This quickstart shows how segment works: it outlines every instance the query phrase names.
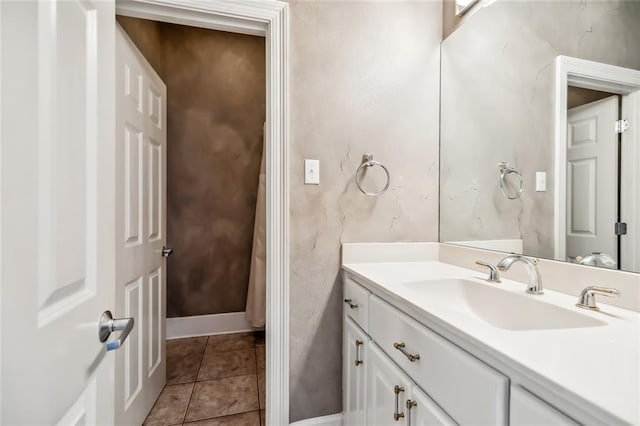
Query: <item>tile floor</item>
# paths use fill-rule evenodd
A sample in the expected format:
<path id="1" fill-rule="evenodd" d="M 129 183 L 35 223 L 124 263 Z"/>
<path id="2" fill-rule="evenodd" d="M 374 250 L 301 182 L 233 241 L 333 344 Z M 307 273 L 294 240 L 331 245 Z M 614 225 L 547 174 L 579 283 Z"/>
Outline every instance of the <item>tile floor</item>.
<path id="1" fill-rule="evenodd" d="M 264 333 L 258 332 L 171 340 L 167 341 L 167 383 L 151 411 L 144 424 L 150 426 L 264 426 L 265 393 L 265 352 Z"/>

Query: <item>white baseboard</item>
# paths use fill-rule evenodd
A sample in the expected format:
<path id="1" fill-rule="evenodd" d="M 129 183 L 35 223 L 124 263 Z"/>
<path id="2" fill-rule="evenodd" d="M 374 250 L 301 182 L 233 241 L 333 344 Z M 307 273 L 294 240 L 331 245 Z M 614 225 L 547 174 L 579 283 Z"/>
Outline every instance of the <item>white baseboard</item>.
<path id="1" fill-rule="evenodd" d="M 308 419 L 303 420 L 296 422 L 290 424 L 290 426 L 342 426 L 342 413 Z"/>
<path id="2" fill-rule="evenodd" d="M 166 318 L 166 340 L 181 338 L 234 333 L 261 330 L 258 328 L 254 328 L 246 319 L 245 312 L 228 313 L 204 315 L 184 317 Z"/>

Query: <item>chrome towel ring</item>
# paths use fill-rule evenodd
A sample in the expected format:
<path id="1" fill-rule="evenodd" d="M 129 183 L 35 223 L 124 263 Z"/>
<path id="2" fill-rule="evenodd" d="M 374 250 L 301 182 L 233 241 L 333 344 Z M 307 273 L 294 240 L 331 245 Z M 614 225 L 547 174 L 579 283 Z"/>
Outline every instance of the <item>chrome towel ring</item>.
<path id="1" fill-rule="evenodd" d="M 362 158 L 362 162 L 356 171 L 355 181 L 358 188 L 362 193 L 368 196 L 378 196 L 386 192 L 390 185 L 390 174 L 387 168 L 381 163 L 373 160 L 373 155 L 369 154 L 364 154 Z M 386 175 L 386 184 L 380 191 L 376 192 L 370 192 L 365 190 L 362 186 L 360 180 L 360 174 L 361 170 L 364 170 L 363 175 L 367 168 L 375 167 L 373 166 L 380 166 L 384 171 Z"/>
<path id="2" fill-rule="evenodd" d="M 503 194 L 510 200 L 514 200 L 520 198 L 523 192 L 523 179 L 521 173 L 517 170 L 509 166 L 508 162 L 500 162 L 498 166 L 500 173 L 500 187 Z M 515 193 L 511 194 L 507 192 L 505 180 L 506 176 L 511 174 L 515 174 L 517 176 L 519 183 L 519 187 Z"/>

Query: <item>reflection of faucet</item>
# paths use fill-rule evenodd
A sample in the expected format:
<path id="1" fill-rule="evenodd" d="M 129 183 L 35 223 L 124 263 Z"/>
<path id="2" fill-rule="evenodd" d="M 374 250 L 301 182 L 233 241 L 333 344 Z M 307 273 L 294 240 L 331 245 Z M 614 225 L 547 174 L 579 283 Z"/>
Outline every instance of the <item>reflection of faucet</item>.
<path id="1" fill-rule="evenodd" d="M 532 259 L 519 255 L 511 255 L 500 261 L 496 266 L 501 271 L 508 271 L 513 263 L 520 262 L 524 263 L 526 265 L 529 278 L 529 282 L 527 288 L 527 293 L 537 295 L 543 294 L 543 287 L 542 280 L 537 265 L 537 259 Z"/>
<path id="2" fill-rule="evenodd" d="M 576 261 L 582 265 L 597 266 L 602 266 L 612 268 L 616 266 L 616 262 L 608 255 L 605 253 L 598 252 L 594 252 L 584 257 L 576 256 Z"/>

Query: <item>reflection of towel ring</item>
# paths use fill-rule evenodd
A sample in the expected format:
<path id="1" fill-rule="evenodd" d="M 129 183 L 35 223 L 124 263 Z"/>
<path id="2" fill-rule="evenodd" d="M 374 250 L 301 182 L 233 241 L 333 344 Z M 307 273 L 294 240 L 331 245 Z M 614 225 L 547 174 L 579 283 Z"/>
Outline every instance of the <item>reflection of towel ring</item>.
<path id="1" fill-rule="evenodd" d="M 500 162 L 498 166 L 500 173 L 500 186 L 501 190 L 506 197 L 510 200 L 519 199 L 523 191 L 523 181 L 521 173 L 517 170 L 509 166 L 507 162 Z M 515 174 L 519 180 L 519 188 L 515 194 L 511 194 L 507 193 L 506 188 L 505 180 L 506 176 L 511 174 Z"/>
<path id="2" fill-rule="evenodd" d="M 373 155 L 369 154 L 364 154 L 362 158 L 362 162 L 356 171 L 356 175 L 355 179 L 358 189 L 364 194 L 370 196 L 378 196 L 386 192 L 390 185 L 390 175 L 388 170 L 382 163 L 373 160 Z M 361 169 L 376 166 L 376 165 L 382 168 L 386 174 L 387 181 L 385 186 L 380 191 L 376 192 L 371 192 L 367 191 L 361 186 L 360 179 L 360 173 Z"/>

